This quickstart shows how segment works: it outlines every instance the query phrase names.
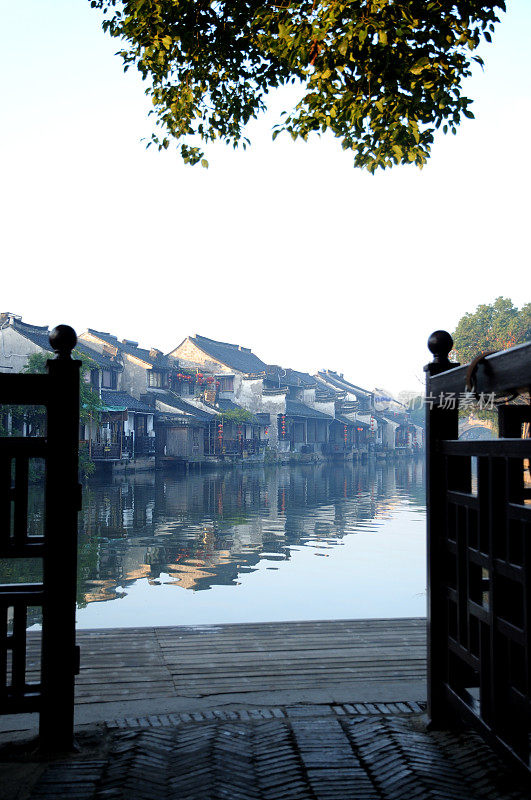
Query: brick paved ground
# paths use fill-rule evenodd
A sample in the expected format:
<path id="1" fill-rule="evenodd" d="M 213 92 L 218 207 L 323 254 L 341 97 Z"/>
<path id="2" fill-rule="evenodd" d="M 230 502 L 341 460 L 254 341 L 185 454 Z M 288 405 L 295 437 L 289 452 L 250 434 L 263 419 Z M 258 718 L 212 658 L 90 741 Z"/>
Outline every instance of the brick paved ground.
<path id="1" fill-rule="evenodd" d="M 204 800 L 260 798 L 270 800 L 528 800 L 529 794 L 510 769 L 504 766 L 475 733 L 427 733 L 419 704 L 389 704 L 323 705 L 208 712 L 121 719 L 107 723 L 101 747 L 47 765 L 26 797 L 36 800 L 55 800 L 60 797 L 76 800 Z"/>

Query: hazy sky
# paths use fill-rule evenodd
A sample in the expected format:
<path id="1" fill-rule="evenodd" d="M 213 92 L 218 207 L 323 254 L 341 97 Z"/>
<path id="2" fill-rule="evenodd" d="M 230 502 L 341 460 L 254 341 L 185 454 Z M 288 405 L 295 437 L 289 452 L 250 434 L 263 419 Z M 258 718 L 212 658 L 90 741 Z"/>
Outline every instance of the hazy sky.
<path id="1" fill-rule="evenodd" d="M 420 388 L 428 334 L 440 327 L 452 330 L 462 314 L 503 294 L 520 306 L 531 300 L 529 258 L 531 75 L 529 60 L 530 0 L 511 0 L 491 46 L 484 44 L 485 71 L 478 70 L 467 86 L 477 120 L 464 122 L 456 135 L 437 138 L 430 164 L 421 172 L 410 166 L 372 176 L 352 168 L 352 159 L 333 138 L 295 144 L 282 137 L 271 143 L 272 117 L 254 125 L 251 151 L 234 151 L 221 145 L 208 150 L 210 169 L 184 167 L 174 149 L 160 154 L 139 141 L 153 129 L 138 72 L 123 73 L 117 43 L 101 32 L 100 19 L 87 0 L 0 0 L 0 54 L 2 133 L 1 210 L 2 311 L 13 311 L 34 324 L 70 323 L 79 331 L 92 327 L 169 351 L 187 335 L 196 333 L 250 347 L 262 360 L 304 370 L 333 368 L 366 387 L 383 386 L 395 391 Z M 271 104 L 278 112 L 289 99 L 276 96 Z"/>

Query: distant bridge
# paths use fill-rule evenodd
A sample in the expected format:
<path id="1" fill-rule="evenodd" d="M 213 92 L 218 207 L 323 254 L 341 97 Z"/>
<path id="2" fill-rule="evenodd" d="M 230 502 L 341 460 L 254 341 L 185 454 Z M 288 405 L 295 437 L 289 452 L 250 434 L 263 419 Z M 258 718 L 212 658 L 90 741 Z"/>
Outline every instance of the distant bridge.
<path id="1" fill-rule="evenodd" d="M 459 439 L 471 441 L 483 439 L 491 439 L 495 437 L 494 426 L 492 420 L 482 420 L 472 416 L 469 417 L 459 422 Z"/>

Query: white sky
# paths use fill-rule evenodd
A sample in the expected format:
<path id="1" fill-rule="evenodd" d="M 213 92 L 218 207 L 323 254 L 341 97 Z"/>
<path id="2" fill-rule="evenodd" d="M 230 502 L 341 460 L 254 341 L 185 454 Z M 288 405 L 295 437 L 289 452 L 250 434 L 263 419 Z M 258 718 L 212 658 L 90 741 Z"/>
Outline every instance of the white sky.
<path id="1" fill-rule="evenodd" d="M 139 141 L 153 129 L 138 73 L 123 73 L 117 43 L 101 32 L 100 19 L 87 0 L 0 0 L 1 150 L 0 252 L 3 278 L 0 310 L 21 314 L 26 322 L 54 325 L 64 321 L 80 332 L 90 326 L 169 351 L 187 335 L 196 333 L 250 347 L 263 360 L 303 370 L 336 369 L 364 387 L 384 386 L 393 391 L 421 388 L 422 366 L 431 358 L 424 343 L 435 328 L 453 329 L 462 314 L 503 294 L 520 306 L 531 300 L 528 238 L 529 220 L 531 85 L 529 60 L 530 0 L 511 0 L 492 44 L 480 50 L 487 64 L 466 86 L 477 120 L 464 122 L 456 135 L 437 139 L 430 164 L 422 171 L 402 167 L 373 177 L 353 168 L 351 158 L 333 138 L 294 144 L 282 137 L 270 143 L 271 118 L 255 124 L 251 151 L 234 151 L 223 146 L 208 150 L 210 169 L 184 167 L 174 149 L 160 154 Z M 274 108 L 283 109 L 283 99 L 276 97 Z"/>

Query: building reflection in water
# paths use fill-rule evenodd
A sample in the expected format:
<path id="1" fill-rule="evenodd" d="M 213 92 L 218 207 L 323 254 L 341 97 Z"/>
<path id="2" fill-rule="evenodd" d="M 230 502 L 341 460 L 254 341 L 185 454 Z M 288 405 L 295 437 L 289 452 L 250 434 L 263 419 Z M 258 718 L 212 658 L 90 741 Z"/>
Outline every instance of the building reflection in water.
<path id="1" fill-rule="evenodd" d="M 236 585 L 241 575 L 255 570 L 259 561 L 268 560 L 273 570 L 278 561 L 290 560 L 292 548 L 310 545 L 324 556 L 326 549 L 340 545 L 345 536 L 373 529 L 377 521 L 387 518 L 396 507 L 408 503 L 422 510 L 424 503 L 424 466 L 422 461 L 408 461 L 400 464 L 367 466 L 339 465 L 286 466 L 256 469 L 234 469 L 183 476 L 153 473 L 113 482 L 94 482 L 84 490 L 84 506 L 80 518 L 79 605 L 121 597 L 127 586 L 142 578 L 156 586 L 163 575 L 165 582 L 196 591 L 205 590 L 217 585 Z"/>
<path id="2" fill-rule="evenodd" d="M 94 625 L 113 628 L 113 602 L 128 595 L 134 585 L 177 587 L 198 592 L 217 587 L 239 587 L 248 573 L 280 570 L 284 562 L 295 562 L 289 577 L 290 587 L 282 586 L 283 601 L 287 606 L 306 578 L 299 574 L 302 552 L 326 558 L 357 534 L 374 533 L 383 544 L 371 557 L 374 571 L 388 555 L 384 531 L 402 514 L 399 539 L 416 530 L 414 548 L 394 556 L 383 579 L 388 584 L 399 579 L 406 584 L 425 586 L 423 554 L 419 553 L 419 542 L 424 543 L 424 462 L 411 460 L 395 464 L 279 466 L 244 469 L 233 468 L 185 476 L 156 472 L 105 481 L 95 480 L 84 488 L 83 508 L 79 518 L 78 608 L 88 611 L 91 604 L 100 603 L 102 611 Z M 4 582 L 31 582 L 41 579 L 39 560 L 0 561 L 0 580 Z M 312 562 L 310 591 L 332 596 L 338 574 L 317 570 Z M 30 523 L 37 530 L 42 524 L 42 490 L 35 486 L 29 499 Z M 272 603 L 272 590 L 262 583 L 255 596 L 246 594 L 244 602 L 266 605 Z M 399 562 L 416 561 L 416 575 L 412 581 Z M 40 623 L 40 609 L 34 609 L 29 622 Z M 354 556 L 359 561 L 368 547 L 367 540 Z M 155 603 L 155 594 L 149 594 L 143 606 Z"/>

